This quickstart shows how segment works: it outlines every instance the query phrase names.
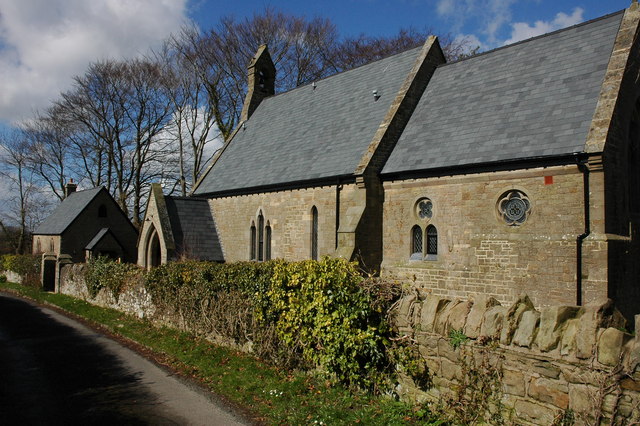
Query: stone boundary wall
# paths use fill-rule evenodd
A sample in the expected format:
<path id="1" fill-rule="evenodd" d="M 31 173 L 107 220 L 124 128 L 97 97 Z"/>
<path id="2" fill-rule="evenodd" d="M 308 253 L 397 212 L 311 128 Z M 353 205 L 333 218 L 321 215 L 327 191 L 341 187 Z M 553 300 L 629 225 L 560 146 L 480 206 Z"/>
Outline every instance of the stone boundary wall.
<path id="1" fill-rule="evenodd" d="M 98 306 L 115 309 L 128 314 L 141 318 L 155 319 L 156 315 L 156 309 L 151 299 L 151 295 L 146 291 L 142 281 L 130 287 L 124 288 L 117 300 L 108 289 L 101 289 L 94 299 L 89 294 L 84 278 L 84 271 L 87 264 L 74 264 L 64 266 L 61 268 L 60 289 L 60 293 L 75 297 Z"/>
<path id="2" fill-rule="evenodd" d="M 19 274 L 15 272 L 10 270 L 5 270 L 7 271 L 0 271 L 0 275 L 4 275 L 7 279 L 7 281 L 20 284 L 22 283 L 22 276 Z"/>
<path id="3" fill-rule="evenodd" d="M 517 424 L 551 424 L 565 415 L 571 415 L 577 424 L 637 424 L 640 420 L 640 337 L 622 331 L 625 321 L 610 301 L 601 305 L 544 307 L 537 311 L 528 297 L 523 294 L 512 306 L 503 306 L 493 297 L 480 296 L 472 300 L 453 300 L 432 296 L 407 295 L 395 307 L 395 325 L 401 336 L 416 343 L 428 367 L 432 386 L 427 389 L 419 389 L 405 376 L 398 388 L 403 398 L 415 400 L 441 400 L 451 396 L 463 385 L 472 368 L 485 377 L 497 372 L 500 379 L 498 389 L 503 414 Z M 454 349 L 455 334 L 464 341 Z M 640 330 L 640 315 L 636 315 L 635 329 Z"/>
<path id="4" fill-rule="evenodd" d="M 480 376 L 499 372 L 499 398 L 508 424 L 551 424 L 565 413 L 572 412 L 577 424 L 633 424 L 640 421 L 640 337 L 622 331 L 625 321 L 610 302 L 600 305 L 547 307 L 536 310 L 528 297 L 524 294 L 512 306 L 503 306 L 493 297 L 479 296 L 472 300 L 452 300 L 429 295 L 411 294 L 400 299 L 394 309 L 395 326 L 402 339 L 415 342 L 428 367 L 431 387 L 419 389 L 409 377 L 403 376 L 396 390 L 402 398 L 416 402 L 443 400 L 457 391 L 472 368 Z M 124 289 L 117 301 L 107 289 L 102 289 L 94 299 L 90 297 L 83 279 L 85 264 L 65 265 L 61 271 L 60 292 L 100 306 L 111 308 L 139 317 L 185 329 L 179 318 L 159 316 L 141 281 Z M 451 330 L 469 338 L 456 348 L 452 346 Z M 640 329 L 640 314 L 635 319 L 635 330 Z"/>

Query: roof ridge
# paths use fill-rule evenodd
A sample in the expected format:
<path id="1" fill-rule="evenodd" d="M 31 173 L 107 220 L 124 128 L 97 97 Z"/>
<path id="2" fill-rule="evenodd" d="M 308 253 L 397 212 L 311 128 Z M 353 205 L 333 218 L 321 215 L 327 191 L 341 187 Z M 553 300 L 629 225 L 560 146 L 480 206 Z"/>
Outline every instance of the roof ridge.
<path id="1" fill-rule="evenodd" d="M 402 51 L 394 53 L 367 63 L 359 65 L 353 68 L 346 69 L 324 77 L 309 82 L 289 89 L 264 98 L 264 101 L 278 97 L 278 96 L 294 92 L 296 90 L 305 88 L 315 83 L 323 81 L 357 70 L 364 68 L 400 55 L 405 54 L 413 50 L 417 51 L 422 48 L 426 40 L 418 46 L 414 47 L 408 48 Z"/>
<path id="2" fill-rule="evenodd" d="M 443 67 L 490 54 L 502 50 L 517 46 L 526 43 L 548 37 L 553 36 L 566 31 L 583 26 L 589 25 L 602 20 L 624 13 L 626 9 L 622 9 L 622 10 L 605 15 L 567 27 L 566 27 L 536 36 L 525 39 L 506 45 L 502 46 L 467 57 L 453 61 L 444 63 L 438 66 L 438 68 Z"/>

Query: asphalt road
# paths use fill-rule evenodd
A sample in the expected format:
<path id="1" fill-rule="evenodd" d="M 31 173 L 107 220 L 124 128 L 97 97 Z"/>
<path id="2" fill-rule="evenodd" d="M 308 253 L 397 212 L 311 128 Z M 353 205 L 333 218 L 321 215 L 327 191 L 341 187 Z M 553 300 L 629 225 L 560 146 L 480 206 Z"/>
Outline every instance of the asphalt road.
<path id="1" fill-rule="evenodd" d="M 247 424 L 214 400 L 211 394 L 172 375 L 131 350 L 85 326 L 54 311 L 0 292 L 0 425 L 142 425 L 146 424 L 161 425 L 234 425 Z"/>

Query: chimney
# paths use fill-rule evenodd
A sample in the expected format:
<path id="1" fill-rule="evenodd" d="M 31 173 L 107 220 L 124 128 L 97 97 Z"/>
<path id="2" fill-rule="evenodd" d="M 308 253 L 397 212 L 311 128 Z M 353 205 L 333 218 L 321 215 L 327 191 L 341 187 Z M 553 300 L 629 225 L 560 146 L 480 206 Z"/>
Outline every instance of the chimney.
<path id="1" fill-rule="evenodd" d="M 78 185 L 73 182 L 73 179 L 70 179 L 68 183 L 65 186 L 65 198 L 69 197 L 69 195 L 76 191 L 77 186 Z"/>
<path id="2" fill-rule="evenodd" d="M 241 121 L 247 121 L 252 114 L 264 98 L 275 94 L 275 80 L 276 70 L 268 50 L 267 45 L 261 45 L 252 59 L 248 67 L 248 90 L 245 99 L 241 116 Z"/>

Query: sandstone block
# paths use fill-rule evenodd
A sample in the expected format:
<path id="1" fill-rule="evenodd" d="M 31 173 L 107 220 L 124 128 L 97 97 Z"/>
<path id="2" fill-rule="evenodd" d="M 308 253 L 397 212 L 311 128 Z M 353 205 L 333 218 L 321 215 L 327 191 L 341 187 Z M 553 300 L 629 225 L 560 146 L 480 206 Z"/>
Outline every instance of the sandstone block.
<path id="1" fill-rule="evenodd" d="M 450 303 L 438 314 L 436 318 L 434 332 L 435 332 L 444 336 L 447 336 L 449 332 L 448 323 L 449 317 L 453 309 L 464 302 L 459 300 L 455 300 Z"/>
<path id="2" fill-rule="evenodd" d="M 541 425 L 544 424 L 548 425 L 553 423 L 556 414 L 555 411 L 545 406 L 524 400 L 518 400 L 514 407 L 516 416 L 532 423 Z"/>
<path id="3" fill-rule="evenodd" d="M 502 329 L 504 324 L 506 312 L 507 312 L 506 308 L 502 306 L 494 306 L 486 311 L 481 327 L 481 336 L 486 336 L 493 339 L 499 338 Z"/>
<path id="4" fill-rule="evenodd" d="M 637 336 L 640 332 L 636 330 L 636 338 L 632 341 L 628 342 L 626 349 L 629 355 L 626 360 L 625 369 L 632 372 L 636 371 L 640 371 L 640 342 L 637 338 Z"/>
<path id="5" fill-rule="evenodd" d="M 475 339 L 481 335 L 481 328 L 485 313 L 490 307 L 501 305 L 495 298 L 484 295 L 479 295 L 474 297 L 474 302 L 469 313 L 464 329 L 464 333 L 469 337 Z"/>
<path id="6" fill-rule="evenodd" d="M 586 416 L 591 416 L 594 410 L 593 403 L 594 399 L 597 392 L 597 388 L 584 385 L 569 385 L 569 408 L 579 415 Z"/>
<path id="7" fill-rule="evenodd" d="M 520 396 L 525 396 L 525 376 L 521 371 L 505 369 L 503 371 L 503 381 L 502 379 L 504 393 L 511 395 Z"/>
<path id="8" fill-rule="evenodd" d="M 598 342 L 598 353 L 597 358 L 599 363 L 611 366 L 617 365 L 620 360 L 620 357 L 625 337 L 623 332 L 614 328 L 606 328 L 601 335 Z"/>
<path id="9" fill-rule="evenodd" d="M 451 330 L 463 330 L 467 320 L 470 311 L 473 305 L 473 303 L 469 301 L 465 301 L 458 304 L 451 308 L 448 318 L 448 324 L 445 330 L 446 334 Z"/>
<path id="10" fill-rule="evenodd" d="M 577 331 L 579 327 L 579 319 L 572 319 L 567 321 L 566 327 L 561 339 L 560 350 L 561 355 L 565 356 L 576 353 L 576 337 Z"/>
<path id="11" fill-rule="evenodd" d="M 524 312 L 535 310 L 533 304 L 527 295 L 523 293 L 509 309 L 506 314 L 500 337 L 500 343 L 507 345 L 509 345 L 518 326 Z"/>
<path id="12" fill-rule="evenodd" d="M 420 319 L 420 327 L 422 331 L 429 332 L 435 332 L 435 326 L 438 315 L 450 302 L 450 300 L 437 297 L 428 297 L 422 304 L 421 314 Z"/>
<path id="13" fill-rule="evenodd" d="M 412 316 L 413 310 L 417 297 L 413 294 L 405 296 L 399 302 L 397 313 L 395 320 L 395 324 L 399 329 L 408 328 L 412 327 Z"/>
<path id="14" fill-rule="evenodd" d="M 559 378 L 561 371 L 557 366 L 552 363 L 548 361 L 542 361 L 536 363 L 532 366 L 532 370 L 540 375 L 548 378 L 557 379 Z"/>
<path id="15" fill-rule="evenodd" d="M 438 342 L 438 355 L 442 358 L 448 359 L 454 362 L 459 362 L 459 351 L 455 351 L 448 339 L 440 339 Z"/>
<path id="16" fill-rule="evenodd" d="M 551 380 L 544 378 L 538 378 L 532 380 L 529 385 L 528 392 L 529 396 L 541 402 L 552 404 L 561 409 L 566 409 L 569 405 L 569 390 L 567 384 L 555 380 Z"/>
<path id="17" fill-rule="evenodd" d="M 541 309 L 540 328 L 536 341 L 540 351 L 547 352 L 553 350 L 558 346 L 563 332 L 566 325 L 566 321 L 575 317 L 580 312 L 580 308 L 573 306 L 553 306 Z"/>
<path id="18" fill-rule="evenodd" d="M 540 313 L 536 311 L 527 311 L 523 313 L 522 318 L 513 338 L 512 343 L 518 346 L 530 348 L 535 337 L 540 319 Z"/>
<path id="19" fill-rule="evenodd" d="M 462 377 L 462 370 L 460 366 L 456 363 L 450 361 L 446 359 L 442 359 L 441 364 L 441 373 L 444 378 L 448 380 L 460 380 Z"/>

